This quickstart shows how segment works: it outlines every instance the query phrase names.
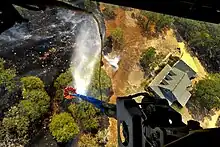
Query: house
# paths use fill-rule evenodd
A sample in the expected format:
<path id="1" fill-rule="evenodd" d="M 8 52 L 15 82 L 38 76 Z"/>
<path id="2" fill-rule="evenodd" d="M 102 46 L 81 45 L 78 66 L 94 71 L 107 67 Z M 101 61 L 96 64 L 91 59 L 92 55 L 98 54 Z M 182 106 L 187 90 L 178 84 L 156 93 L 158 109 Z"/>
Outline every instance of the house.
<path id="1" fill-rule="evenodd" d="M 191 88 L 191 80 L 196 77 L 196 72 L 187 65 L 184 61 L 180 60 L 176 62 L 172 68 L 170 65 L 166 65 L 161 71 L 154 79 L 149 85 L 148 89 L 155 94 L 155 96 L 162 98 L 167 99 L 170 105 L 176 102 L 182 106 L 185 106 L 191 95 L 188 89 L 190 86 Z"/>

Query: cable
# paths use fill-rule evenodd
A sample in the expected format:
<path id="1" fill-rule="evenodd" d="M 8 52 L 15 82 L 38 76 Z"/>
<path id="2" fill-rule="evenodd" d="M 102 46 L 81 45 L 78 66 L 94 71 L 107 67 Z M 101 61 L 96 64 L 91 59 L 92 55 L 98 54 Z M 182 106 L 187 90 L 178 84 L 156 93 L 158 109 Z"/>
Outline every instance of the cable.
<path id="1" fill-rule="evenodd" d="M 98 78 L 99 82 L 99 89 L 101 101 L 102 101 L 102 92 L 101 79 L 101 64 L 103 55 L 102 54 L 103 48 L 101 48 L 100 62 L 99 71 L 99 76 L 98 74 L 99 80 Z"/>
<path id="2" fill-rule="evenodd" d="M 90 15 L 92 15 L 92 16 L 96 22 L 98 26 L 98 29 L 101 41 L 101 50 L 100 61 L 99 72 L 98 76 L 99 88 L 100 96 L 102 102 L 103 96 L 102 98 L 102 93 L 101 78 L 101 64 L 103 56 L 102 51 L 103 53 L 104 42 L 101 30 L 101 26 L 99 22 L 97 17 L 91 12 L 90 12 L 87 10 L 76 7 L 70 5 L 59 1 L 58 4 L 59 4 L 66 7 L 67 8 L 75 10 L 78 10 L 86 13 Z M 97 4 L 95 5 L 98 6 L 98 2 L 93 2 Z M 91 0 L 89 0 L 90 4 L 91 6 Z M 76 2 L 81 2 L 81 0 L 80 0 Z"/>
<path id="3" fill-rule="evenodd" d="M 100 63 L 99 68 L 98 78 L 99 86 L 100 98 L 102 102 L 103 97 L 102 94 L 101 76 L 101 67 L 102 65 L 101 64 L 103 56 L 102 52 L 103 54 L 104 42 L 101 30 L 101 26 L 96 16 L 92 13 L 92 15 L 98 25 L 98 29 L 101 41 L 101 48 L 100 55 L 100 59 L 99 63 L 100 61 L 99 65 Z M 97 2 L 95 2 L 96 4 L 96 6 L 98 6 Z M 91 0 L 90 0 L 90 4 L 91 2 Z"/>

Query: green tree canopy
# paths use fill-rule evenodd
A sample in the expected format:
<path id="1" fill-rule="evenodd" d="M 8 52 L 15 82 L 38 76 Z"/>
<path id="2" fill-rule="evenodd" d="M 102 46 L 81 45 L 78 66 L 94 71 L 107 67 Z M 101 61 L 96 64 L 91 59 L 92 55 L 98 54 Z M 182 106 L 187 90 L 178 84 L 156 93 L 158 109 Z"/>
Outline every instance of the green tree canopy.
<path id="1" fill-rule="evenodd" d="M 13 91 L 11 90 L 15 87 L 15 83 L 14 79 L 16 75 L 16 70 L 14 69 L 5 69 L 4 66 L 4 60 L 0 58 L 0 85 L 2 85 L 6 87 L 8 89 L 6 90 Z"/>
<path id="2" fill-rule="evenodd" d="M 11 107 L 8 112 L 5 113 L 5 116 L 2 123 L 5 129 L 6 133 L 7 134 L 16 138 L 19 137 L 22 144 L 23 144 L 27 143 L 29 126 L 31 126 L 30 122 L 34 122 L 35 120 L 40 118 L 43 114 L 47 112 L 50 104 L 50 98 L 44 89 L 44 85 L 42 81 L 39 78 L 30 76 L 32 77 L 25 77 L 21 79 L 22 85 L 23 88 L 22 93 L 24 100 L 22 100 L 15 106 Z M 16 135 L 13 135 L 15 131 Z"/>
<path id="3" fill-rule="evenodd" d="M 22 144 L 26 144 L 28 141 L 28 131 L 30 124 L 29 118 L 23 114 L 25 114 L 22 109 L 16 106 L 13 106 L 5 115 L 5 116 L 2 121 L 2 125 L 5 134 L 2 136 L 1 141 L 4 142 L 6 141 L 6 143 L 8 139 L 12 139 L 12 142 L 13 143 L 15 143 L 13 140 L 17 140 L 18 141 Z M 9 137 L 7 140 L 7 136 Z"/>
<path id="4" fill-rule="evenodd" d="M 50 132 L 51 132 L 54 137 L 55 137 L 58 142 L 66 142 L 74 138 L 79 132 L 79 128 L 75 121 L 69 113 L 63 112 L 65 113 L 55 114 L 52 118 L 51 123 L 49 125 Z"/>
<path id="5" fill-rule="evenodd" d="M 63 98 L 63 89 L 70 84 L 73 83 L 73 79 L 72 74 L 70 69 L 65 72 L 59 75 L 59 76 L 54 83 L 54 86 L 56 89 L 55 99 L 58 100 L 62 100 Z"/>
<path id="6" fill-rule="evenodd" d="M 148 49 L 143 52 L 141 56 L 140 61 L 139 61 L 141 66 L 144 72 L 145 70 L 145 72 L 149 71 L 149 70 L 151 67 L 152 62 L 155 60 L 156 54 L 156 49 L 152 47 L 149 47 Z"/>
<path id="7" fill-rule="evenodd" d="M 26 116 L 28 116 L 32 122 L 39 118 L 48 111 L 48 110 L 50 103 L 50 98 L 47 93 L 44 89 L 44 84 L 38 77 L 34 77 L 30 76 L 31 77 L 25 77 L 21 79 L 22 85 L 23 85 L 23 89 L 22 93 L 24 100 L 21 100 L 19 104 L 18 103 L 19 108 L 23 109 L 26 113 Z"/>
<path id="8" fill-rule="evenodd" d="M 220 70 L 220 60 L 219 56 L 220 50 L 220 25 L 218 24 L 214 24 L 196 21 L 194 20 L 185 19 L 181 18 L 176 18 L 174 23 L 176 28 L 178 32 L 189 45 L 195 53 L 199 55 L 200 59 L 204 61 L 208 66 L 206 66 L 210 71 L 215 72 L 219 72 Z"/>
<path id="9" fill-rule="evenodd" d="M 40 89 L 44 89 L 44 85 L 43 81 L 39 78 L 34 76 L 27 76 L 29 77 L 25 77 L 21 78 L 21 81 L 23 85 L 23 88 L 26 90 Z"/>
<path id="10" fill-rule="evenodd" d="M 193 97 L 190 99 L 193 99 L 197 101 L 201 107 L 202 108 L 207 108 L 205 109 L 210 110 L 214 108 L 220 108 L 220 74 L 212 74 L 210 75 L 204 79 L 199 81 L 195 86 L 195 88 L 193 90 Z"/>
<path id="11" fill-rule="evenodd" d="M 98 118 L 96 114 L 99 111 L 91 104 L 86 102 L 82 102 L 79 104 L 73 104 L 68 107 L 68 109 L 71 113 L 73 117 L 77 122 L 81 128 L 82 130 L 89 131 L 92 129 L 97 129 L 99 124 L 98 122 Z"/>
<path id="12" fill-rule="evenodd" d="M 92 77 L 90 85 L 89 84 L 88 95 L 89 95 L 94 97 L 100 99 L 100 89 L 99 80 L 99 76 L 100 74 L 101 88 L 103 99 L 101 100 L 108 101 L 109 93 L 109 92 L 111 88 L 111 80 L 104 70 L 102 69 L 101 68 L 101 73 L 99 73 L 99 68 L 100 64 L 96 64 L 95 68 L 94 69 L 93 77 Z"/>
<path id="13" fill-rule="evenodd" d="M 146 32 L 150 31 L 149 30 L 149 28 L 151 24 L 155 24 L 155 27 L 157 32 L 161 32 L 165 27 L 170 28 L 174 21 L 174 18 L 168 15 L 158 13 L 147 11 L 142 10 L 140 13 L 142 15 L 146 17 L 147 19 L 147 21 L 143 21 L 141 22 L 145 24 L 141 24 L 141 25 Z"/>
<path id="14" fill-rule="evenodd" d="M 116 28 L 113 30 L 112 29 L 111 36 L 113 41 L 113 45 L 114 49 L 119 50 L 122 48 L 124 41 L 123 36 L 124 38 L 124 33 L 122 29 L 118 27 Z"/>

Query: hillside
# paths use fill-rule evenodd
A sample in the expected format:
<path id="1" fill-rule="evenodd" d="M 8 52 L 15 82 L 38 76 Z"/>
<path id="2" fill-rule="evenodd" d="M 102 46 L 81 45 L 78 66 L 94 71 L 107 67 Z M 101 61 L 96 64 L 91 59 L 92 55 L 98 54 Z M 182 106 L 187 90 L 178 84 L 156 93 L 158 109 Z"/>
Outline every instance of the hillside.
<path id="1" fill-rule="evenodd" d="M 186 42 L 182 39 L 177 38 L 176 33 L 177 33 L 175 28 L 165 28 L 162 33 L 156 36 L 143 35 L 143 28 L 139 25 L 138 19 L 134 17 L 140 14 L 140 10 L 134 9 L 124 9 L 120 7 L 116 6 L 110 6 L 105 4 L 101 4 L 100 9 L 105 12 L 106 9 L 110 9 L 111 13 L 115 13 L 115 17 L 111 19 L 105 19 L 107 37 L 110 36 L 115 29 L 120 28 L 123 33 L 123 47 L 118 48 L 113 44 L 113 50 L 110 54 L 120 56 L 119 69 L 113 74 L 110 66 L 105 61 L 105 69 L 112 80 L 114 94 L 109 101 L 115 104 L 117 96 L 122 96 L 143 91 L 145 84 L 149 82 L 152 78 L 151 76 L 145 74 L 140 65 L 139 61 L 143 52 L 147 50 L 150 47 L 154 47 L 157 55 L 158 55 L 154 62 L 159 66 L 163 62 L 169 60 L 169 56 L 176 56 L 182 60 L 194 70 L 198 74 L 197 78 L 193 80 L 193 84 L 206 77 L 208 73 L 200 61 L 195 55 L 190 48 Z M 215 127 L 219 112 L 209 114 L 214 117 L 206 117 L 207 113 L 203 114 L 198 114 L 197 117 L 192 117 L 193 111 L 187 107 L 183 107 L 181 110 L 177 109 L 182 115 L 184 123 L 191 119 L 199 120 L 203 128 L 211 127 Z M 109 134 L 109 141 L 107 146 L 116 146 L 115 142 L 117 142 L 117 134 L 116 123 L 117 123 L 114 119 L 110 119 Z M 152 24 L 149 34 L 155 34 L 155 26 Z M 202 115 L 203 119 L 200 119 Z"/>

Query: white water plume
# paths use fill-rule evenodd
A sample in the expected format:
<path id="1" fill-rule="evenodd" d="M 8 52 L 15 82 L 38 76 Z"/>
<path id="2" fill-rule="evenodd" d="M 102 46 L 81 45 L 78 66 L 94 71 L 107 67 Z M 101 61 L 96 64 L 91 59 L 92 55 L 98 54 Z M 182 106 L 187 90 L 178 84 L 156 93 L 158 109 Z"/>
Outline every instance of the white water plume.
<path id="1" fill-rule="evenodd" d="M 86 19 L 80 24 L 80 27 L 76 37 L 76 42 L 74 51 L 72 59 L 73 66 L 73 70 L 72 72 L 74 80 L 74 86 L 77 90 L 78 93 L 86 95 L 87 91 L 89 85 L 93 74 L 93 70 L 95 65 L 99 58 L 98 59 L 101 49 L 101 40 L 99 32 L 98 24 L 97 23 L 93 17 L 88 15 Z"/>

